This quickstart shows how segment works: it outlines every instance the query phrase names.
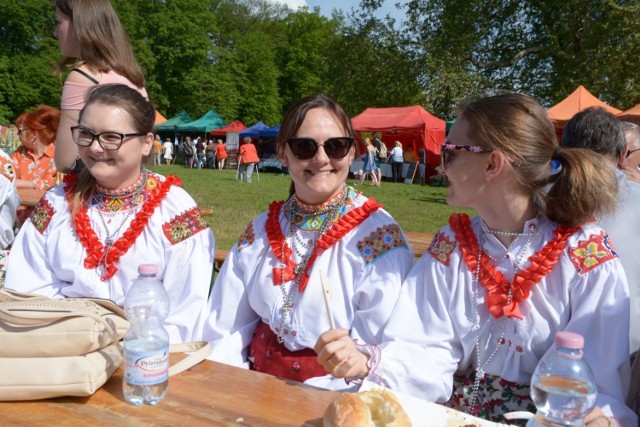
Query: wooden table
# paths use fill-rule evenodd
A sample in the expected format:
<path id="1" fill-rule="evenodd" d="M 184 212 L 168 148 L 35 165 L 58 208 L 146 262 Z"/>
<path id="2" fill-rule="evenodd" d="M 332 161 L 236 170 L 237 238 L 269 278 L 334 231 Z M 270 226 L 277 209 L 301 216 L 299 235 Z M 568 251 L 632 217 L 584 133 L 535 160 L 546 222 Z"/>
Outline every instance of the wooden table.
<path id="1" fill-rule="evenodd" d="M 318 389 L 295 382 L 206 360 L 169 380 L 169 390 L 167 396 L 155 407 L 144 405 L 135 408 L 124 401 L 122 391 L 122 369 L 118 370 L 105 386 L 92 396 L 83 398 L 70 397 L 27 402 L 0 402 L 0 424 L 5 425 L 52 426 L 197 426 L 201 425 L 216 426 L 321 426 L 321 418 L 328 404 L 338 396 L 338 392 Z"/>

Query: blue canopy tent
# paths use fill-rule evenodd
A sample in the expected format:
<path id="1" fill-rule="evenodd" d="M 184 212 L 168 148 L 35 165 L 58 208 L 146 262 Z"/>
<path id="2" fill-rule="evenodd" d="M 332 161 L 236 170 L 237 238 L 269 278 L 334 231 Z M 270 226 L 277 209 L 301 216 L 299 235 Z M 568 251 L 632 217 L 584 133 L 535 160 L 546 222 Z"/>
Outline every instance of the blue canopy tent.
<path id="1" fill-rule="evenodd" d="M 260 130 L 257 135 L 261 138 L 266 138 L 264 139 L 270 138 L 274 138 L 278 135 L 280 128 L 280 124 L 279 124 L 275 126 L 264 130 Z"/>
<path id="2" fill-rule="evenodd" d="M 241 139 L 245 137 L 257 138 L 260 137 L 259 133 L 264 130 L 269 129 L 269 127 L 261 121 L 260 121 L 255 124 L 239 132 L 239 136 Z"/>

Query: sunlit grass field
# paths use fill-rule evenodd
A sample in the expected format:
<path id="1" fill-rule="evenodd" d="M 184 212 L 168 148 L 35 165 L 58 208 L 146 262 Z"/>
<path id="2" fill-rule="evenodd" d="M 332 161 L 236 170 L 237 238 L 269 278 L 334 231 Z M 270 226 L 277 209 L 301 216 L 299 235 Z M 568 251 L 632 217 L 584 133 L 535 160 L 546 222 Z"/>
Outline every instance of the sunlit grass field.
<path id="1" fill-rule="evenodd" d="M 203 217 L 211 226 L 216 237 L 217 247 L 223 249 L 230 249 L 246 226 L 256 215 L 267 210 L 270 202 L 287 199 L 290 182 L 290 177 L 274 173 L 260 172 L 260 179 L 254 171 L 252 184 L 236 182 L 236 171 L 230 170 L 188 169 L 180 165 L 169 166 L 150 166 L 152 170 L 163 175 L 175 175 L 181 178 L 184 187 L 192 196 L 202 209 L 212 209 L 214 214 Z M 427 232 L 432 233 L 444 225 L 452 212 L 461 210 L 449 207 L 446 203 L 447 188 L 416 184 L 393 183 L 384 180 L 380 188 L 369 186 L 367 182 L 357 189 L 369 197 L 375 197 L 406 231 Z M 349 184 L 354 184 L 357 180 L 349 179 Z"/>

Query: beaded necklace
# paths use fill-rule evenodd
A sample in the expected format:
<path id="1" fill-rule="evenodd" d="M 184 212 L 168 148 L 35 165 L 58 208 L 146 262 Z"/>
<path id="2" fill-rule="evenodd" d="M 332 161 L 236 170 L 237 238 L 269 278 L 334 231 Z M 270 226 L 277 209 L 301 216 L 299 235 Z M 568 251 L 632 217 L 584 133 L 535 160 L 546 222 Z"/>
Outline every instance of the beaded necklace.
<path id="1" fill-rule="evenodd" d="M 285 204 L 285 212 L 290 212 L 289 228 L 287 234 L 287 238 L 282 240 L 282 254 L 286 253 L 285 248 L 288 240 L 291 247 L 300 260 L 294 269 L 295 277 L 286 288 L 284 275 L 282 275 L 280 287 L 283 300 L 283 305 L 280 310 L 280 319 L 279 328 L 276 332 L 278 342 L 282 344 L 284 341 L 284 329 L 287 319 L 291 316 L 294 306 L 293 300 L 301 277 L 306 270 L 307 265 L 319 238 L 324 235 L 326 231 L 330 229 L 334 223 L 334 218 L 341 207 L 345 205 L 348 197 L 348 189 L 344 186 L 342 192 L 336 200 L 315 212 L 310 212 L 301 208 L 295 195 L 290 198 Z M 316 234 L 310 239 L 302 244 L 304 249 L 299 249 L 297 243 L 300 238 L 295 238 L 301 229 L 300 225 L 304 216 L 310 213 L 315 216 L 322 215 L 324 216 L 319 224 L 320 226 Z M 285 260 L 281 260 L 283 266 L 286 266 Z"/>

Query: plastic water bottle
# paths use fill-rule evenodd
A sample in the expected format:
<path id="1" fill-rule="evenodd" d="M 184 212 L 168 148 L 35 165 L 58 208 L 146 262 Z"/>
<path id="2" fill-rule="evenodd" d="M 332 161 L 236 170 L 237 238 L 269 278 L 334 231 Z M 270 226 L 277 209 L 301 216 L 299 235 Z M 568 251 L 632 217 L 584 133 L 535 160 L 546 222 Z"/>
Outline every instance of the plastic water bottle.
<path id="1" fill-rule="evenodd" d="M 584 337 L 578 334 L 564 331 L 556 333 L 553 346 L 548 350 L 539 362 L 534 372 L 531 382 L 531 397 L 537 409 L 536 415 L 528 421 L 527 426 L 584 426 L 584 418 L 594 408 L 597 395 L 597 390 L 594 376 L 590 368 L 583 358 Z"/>
<path id="2" fill-rule="evenodd" d="M 169 313 L 169 300 L 167 292 L 162 283 L 156 277 L 158 269 L 157 265 L 151 264 L 143 264 L 138 267 L 139 277 L 135 281 L 126 296 L 124 307 L 130 326 L 124 337 L 124 353 L 125 365 L 123 383 L 123 389 L 125 400 L 129 403 L 136 406 L 146 403 L 153 405 L 157 403 L 166 395 L 168 386 L 169 348 L 169 337 L 162 323 Z"/>

